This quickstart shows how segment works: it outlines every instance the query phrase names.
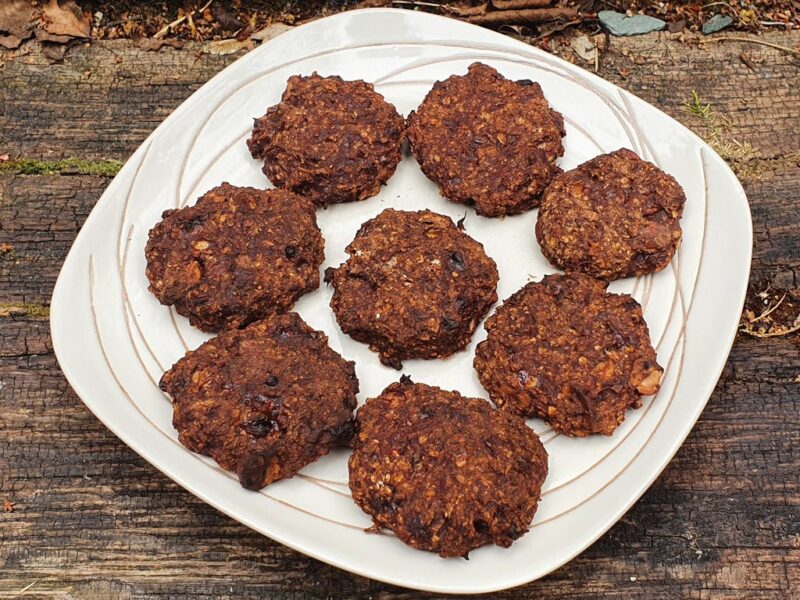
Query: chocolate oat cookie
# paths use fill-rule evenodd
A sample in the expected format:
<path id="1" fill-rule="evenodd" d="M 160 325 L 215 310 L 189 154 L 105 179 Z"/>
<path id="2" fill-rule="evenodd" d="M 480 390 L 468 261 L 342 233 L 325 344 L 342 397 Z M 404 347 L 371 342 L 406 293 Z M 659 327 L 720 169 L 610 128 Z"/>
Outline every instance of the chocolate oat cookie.
<path id="1" fill-rule="evenodd" d="M 478 323 L 497 299 L 496 290 L 498 274 L 494 261 L 486 255 L 482 245 L 457 228 L 450 218 L 430 211 L 407 212 L 388 209 L 362 225 L 354 240 L 346 249 L 350 258 L 336 269 L 326 270 L 325 279 L 335 287 L 331 306 L 342 330 L 356 340 L 368 344 L 384 364 L 400 369 L 402 360 L 413 358 L 444 358 L 464 348 L 469 342 Z"/>
<path id="2" fill-rule="evenodd" d="M 606 293 L 606 284 L 584 274 L 548 275 L 541 282 L 528 284 L 507 299 L 485 323 L 488 338 L 477 346 L 474 365 L 482 384 L 499 408 L 524 417 L 538 416 L 545 420 L 557 431 L 574 437 L 595 433 L 610 435 L 623 420 L 627 409 L 641 407 L 641 396 L 654 394 L 658 389 L 663 371 L 657 363 L 640 305 L 631 296 Z"/>
<path id="3" fill-rule="evenodd" d="M 314 205 L 306 199 L 282 190 L 260 190 L 236 187 L 225 183 L 204 194 L 194 206 L 163 212 L 163 219 L 150 232 L 145 251 L 150 289 L 162 304 L 172 305 L 196 327 L 209 332 L 241 327 L 270 313 L 288 310 L 300 296 L 318 287 L 320 266 L 324 257 L 324 242 L 316 222 Z"/>
<path id="4" fill-rule="evenodd" d="M 159 386 L 173 399 L 173 425 L 178 432 L 181 443 L 190 450 L 212 457 L 224 468 L 237 474 L 243 488 L 257 490 L 274 481 L 290 477 L 337 446 L 348 443 L 353 431 L 353 416 L 358 388 L 353 362 L 346 361 L 329 347 L 325 334 L 311 329 L 295 312 L 270 316 L 243 329 L 224 332 L 188 353 L 163 375 Z"/>
<path id="5" fill-rule="evenodd" d="M 420 106 L 408 116 L 407 133 L 412 151 L 426 176 L 439 185 L 443 196 L 455 202 L 473 205 L 478 214 L 490 217 L 519 214 L 538 205 L 540 195 L 554 174 L 560 171 L 554 161 L 564 153 L 562 138 L 565 133 L 562 115 L 550 108 L 539 84 L 528 80 L 512 81 L 505 78 L 492 68 L 480 63 L 474 63 L 465 76 L 454 76 L 436 83 Z"/>
<path id="6" fill-rule="evenodd" d="M 542 485 L 548 472 L 547 453 L 536 434 L 519 418 L 494 409 L 484 400 L 464 397 L 457 393 L 422 384 L 396 383 L 386 388 L 378 397 L 370 399 L 358 412 L 358 432 L 354 439 L 354 451 L 349 461 L 349 484 L 354 501 L 371 516 L 376 526 L 390 528 L 404 543 L 419 549 L 436 552 L 442 557 L 465 556 L 472 550 L 489 543 L 507 547 L 528 530 L 538 504 Z"/>
<path id="7" fill-rule="evenodd" d="M 391 177 L 401 157 L 400 150 L 404 129 L 404 120 L 390 104 L 365 81 L 345 81 L 336 76 L 322 77 L 315 73 L 308 77 L 296 76 L 290 77 L 280 103 L 268 109 L 264 116 L 256 120 L 251 138 L 246 142 L 253 157 L 264 161 L 263 171 L 273 184 L 310 198 L 319 206 L 366 199 L 378 193 L 380 187 Z"/>
<path id="8" fill-rule="evenodd" d="M 681 241 L 680 221 L 685 201 L 684 192 L 675 179 L 626 148 L 594 158 L 576 168 L 555 177 L 543 195 L 536 226 L 536 235 L 543 253 L 553 265 L 568 271 L 578 271 L 607 280 L 646 274 L 661 270 L 669 264 Z"/>

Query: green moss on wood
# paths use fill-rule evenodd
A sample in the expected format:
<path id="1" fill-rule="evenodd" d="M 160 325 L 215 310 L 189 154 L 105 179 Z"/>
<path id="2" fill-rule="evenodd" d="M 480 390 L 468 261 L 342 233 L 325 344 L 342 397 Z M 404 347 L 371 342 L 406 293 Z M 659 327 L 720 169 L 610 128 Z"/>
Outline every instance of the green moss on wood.
<path id="1" fill-rule="evenodd" d="M 76 158 L 70 158 L 58 160 L 44 160 L 21 158 L 0 163 L 0 173 L 13 173 L 25 175 L 49 175 L 66 174 L 89 175 L 112 177 L 116 175 L 123 165 L 122 161 L 105 159 L 97 160 L 88 160 Z"/>
<path id="2" fill-rule="evenodd" d="M 49 318 L 49 306 L 31 303 L 12 303 L 0 302 L 0 317 L 22 316 L 36 318 Z"/>
<path id="3" fill-rule="evenodd" d="M 742 180 L 756 180 L 761 179 L 765 172 L 765 165 L 758 148 L 747 142 L 741 142 L 732 136 L 729 131 L 732 125 L 730 118 L 717 112 L 710 103 L 704 103 L 697 91 L 693 90 L 691 99 L 684 104 L 684 109 L 687 113 L 700 119 L 706 128 L 705 140 L 729 165 L 738 177 Z"/>

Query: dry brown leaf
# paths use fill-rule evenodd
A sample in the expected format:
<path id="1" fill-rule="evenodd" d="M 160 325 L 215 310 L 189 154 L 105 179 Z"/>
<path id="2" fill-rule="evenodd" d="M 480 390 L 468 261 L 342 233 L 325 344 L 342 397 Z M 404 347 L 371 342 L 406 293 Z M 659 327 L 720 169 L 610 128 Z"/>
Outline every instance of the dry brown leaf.
<path id="1" fill-rule="evenodd" d="M 76 38 L 68 35 L 57 35 L 49 33 L 43 29 L 37 29 L 35 33 L 37 40 L 41 42 L 48 42 L 56 44 L 64 44 Z"/>
<path id="2" fill-rule="evenodd" d="M 253 46 L 253 42 L 250 40 L 246 40 L 240 41 L 236 39 L 226 39 L 224 40 L 214 41 L 210 42 L 204 46 L 202 51 L 205 53 L 215 55 L 226 55 L 235 53 L 244 50 L 250 50 Z"/>
<path id="3" fill-rule="evenodd" d="M 746 52 L 742 52 L 739 57 L 742 63 L 746 65 L 748 68 L 754 72 L 759 72 L 754 62 Z"/>
<path id="4" fill-rule="evenodd" d="M 467 21 L 474 24 L 486 26 L 496 26 L 514 24 L 541 23 L 561 19 L 566 20 L 573 19 L 578 16 L 577 11 L 572 8 L 541 8 L 539 9 L 507 10 L 488 12 L 486 14 L 469 17 Z"/>
<path id="5" fill-rule="evenodd" d="M 383 7 L 391 4 L 391 0 L 362 0 L 353 7 L 354 9 Z"/>
<path id="6" fill-rule="evenodd" d="M 582 59 L 588 62 L 594 62 L 597 51 L 595 44 L 589 39 L 587 35 L 583 34 L 575 37 L 571 40 L 570 45 L 571 49 Z"/>
<path id="7" fill-rule="evenodd" d="M 0 31 L 21 39 L 27 39 L 31 35 L 35 25 L 34 20 L 38 10 L 33 6 L 29 0 L 2 0 L 0 3 Z"/>
<path id="8" fill-rule="evenodd" d="M 216 19 L 220 24 L 223 30 L 230 31 L 236 31 L 242 29 L 245 25 L 235 14 L 222 5 L 214 5 L 211 12 Z"/>
<path id="9" fill-rule="evenodd" d="M 262 42 L 262 43 L 278 36 L 294 28 L 295 27 L 281 23 L 273 23 L 271 25 L 251 34 L 250 39 Z"/>
<path id="10" fill-rule="evenodd" d="M 676 21 L 668 22 L 667 26 L 669 33 L 680 33 L 686 26 L 686 19 L 680 19 Z"/>
<path id="11" fill-rule="evenodd" d="M 91 31 L 91 24 L 90 19 L 85 16 L 73 0 L 66 0 L 61 3 L 57 0 L 50 0 L 43 9 L 44 27 L 47 32 L 51 34 L 76 38 L 89 38 Z"/>
<path id="12" fill-rule="evenodd" d="M 22 41 L 22 39 L 12 34 L 6 35 L 0 35 L 0 47 L 11 50 L 15 49 L 19 47 Z"/>
<path id="13" fill-rule="evenodd" d="M 523 25 L 501 25 L 498 29 L 499 32 L 513 37 L 514 36 L 521 38 L 529 37 L 532 33 L 530 27 Z"/>
<path id="14" fill-rule="evenodd" d="M 595 6 L 595 0 L 572 0 L 568 3 L 577 9 L 579 13 L 590 13 L 594 12 Z M 558 6 L 564 6 L 567 4 L 562 0 L 558 1 Z"/>
<path id="15" fill-rule="evenodd" d="M 64 43 L 60 43 L 42 42 L 42 53 L 51 63 L 57 63 L 62 61 L 69 46 Z"/>
<path id="16" fill-rule="evenodd" d="M 477 6 L 470 6 L 448 5 L 443 7 L 446 11 L 457 16 L 464 17 L 476 16 L 486 14 L 488 7 L 488 2 Z"/>
<path id="17" fill-rule="evenodd" d="M 579 24 L 584 20 L 581 18 L 577 18 L 572 20 L 553 22 L 541 24 L 537 26 L 538 32 L 538 38 L 545 38 L 570 27 Z"/>
<path id="18" fill-rule="evenodd" d="M 16 503 L 11 501 L 7 499 L 3 499 L 3 511 L 6 513 L 13 513 L 15 509 Z"/>
<path id="19" fill-rule="evenodd" d="M 252 23 L 248 23 L 246 26 L 235 35 L 235 39 L 240 42 L 248 39 L 254 31 L 254 26 Z"/>
<path id="20" fill-rule="evenodd" d="M 541 8 L 549 6 L 553 3 L 553 0 L 491 0 L 491 3 L 494 8 L 498 10 L 516 10 L 534 8 Z"/>

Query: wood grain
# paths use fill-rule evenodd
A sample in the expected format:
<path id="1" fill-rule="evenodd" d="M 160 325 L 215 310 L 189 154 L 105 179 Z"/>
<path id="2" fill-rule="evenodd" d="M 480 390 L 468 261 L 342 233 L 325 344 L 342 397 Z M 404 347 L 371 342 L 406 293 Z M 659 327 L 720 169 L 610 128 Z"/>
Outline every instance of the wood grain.
<path id="1" fill-rule="evenodd" d="M 50 345 L 48 322 L 23 312 L 0 319 L 0 498 L 16 503 L 13 512 L 0 514 L 0 598 L 11 597 L 34 581 L 24 598 L 124 599 L 253 598 L 411 598 L 419 595 L 352 575 L 303 556 L 250 531 L 194 498 L 135 455 L 86 410 L 61 375 Z M 541 581 L 494 597 L 657 599 L 687 598 L 707 600 L 800 598 L 800 382 L 800 352 L 796 338 L 755 339 L 739 336 L 716 390 L 696 427 L 661 477 L 623 519 L 582 555 Z M 730 43 L 693 48 L 659 34 L 623 40 L 614 37 L 602 60 L 600 74 L 652 102 L 702 134 L 701 124 L 682 110 L 693 89 L 731 119 L 731 134 L 760 148 L 766 171 L 760 180 L 744 182 L 753 211 L 755 234 L 753 281 L 769 280 L 795 287 L 800 270 L 800 223 L 795 206 L 800 195 L 800 166 L 789 157 L 800 148 L 800 69 L 796 60 L 771 49 Z M 199 54 L 196 47 L 150 53 L 135 49 L 131 42 L 104 42 L 71 50 L 64 65 L 50 65 L 36 53 L 8 63 L 0 72 L 0 152 L 28 158 L 125 158 L 167 114 L 233 58 Z M 0 243 L 12 244 L 13 251 L 0 255 L 0 301 L 1 305 L 47 306 L 61 261 L 109 179 L 87 176 L 27 176 L 0 174 Z M 789 46 L 800 42 L 800 35 L 776 34 L 767 39 Z M 744 48 L 761 71 L 756 75 L 737 58 Z"/>

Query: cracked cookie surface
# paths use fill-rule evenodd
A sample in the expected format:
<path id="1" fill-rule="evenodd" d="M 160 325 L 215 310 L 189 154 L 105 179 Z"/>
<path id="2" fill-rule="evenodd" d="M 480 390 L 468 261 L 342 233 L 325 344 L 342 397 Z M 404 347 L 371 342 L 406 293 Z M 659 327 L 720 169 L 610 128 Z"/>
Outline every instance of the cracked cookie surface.
<path id="1" fill-rule="evenodd" d="M 193 206 L 163 212 L 163 220 L 151 229 L 145 251 L 149 288 L 163 305 L 173 305 L 178 313 L 188 318 L 192 325 L 209 332 L 241 327 L 270 313 L 287 311 L 299 297 L 319 286 L 319 268 L 324 258 L 324 242 L 316 221 L 314 204 L 304 198 L 283 190 L 261 190 L 238 187 L 225 183 L 205 193 Z"/>
<path id="2" fill-rule="evenodd" d="M 560 171 L 554 161 L 564 153 L 562 139 L 565 133 L 562 115 L 550 107 L 539 84 L 528 80 L 510 81 L 487 65 L 474 62 L 464 76 L 454 75 L 435 84 L 422 103 L 407 119 L 407 134 L 412 152 L 427 177 L 439 185 L 442 195 L 452 201 L 473 206 L 478 214 L 490 217 L 519 214 L 538 206 L 540 195 L 553 176 Z"/>
<path id="3" fill-rule="evenodd" d="M 297 76 L 290 77 L 280 102 L 268 109 L 265 115 L 256 120 L 252 134 L 247 143 L 253 157 L 264 161 L 263 172 L 275 186 L 306 196 L 319 206 L 362 200 L 375 195 L 394 172 L 401 157 L 400 149 L 404 133 L 404 120 L 371 84 L 363 81 L 344 81 L 339 76 L 322 77 L 316 74 L 307 77 Z"/>
<path id="4" fill-rule="evenodd" d="M 653 273 L 667 267 L 682 239 L 680 222 L 685 202 L 684 192 L 675 179 L 627 149 L 620 150 L 596 157 L 569 171 L 556 176 L 544 193 L 536 224 L 536 237 L 546 258 L 554 265 L 566 271 L 577 271 L 608 280 Z"/>
<path id="5" fill-rule="evenodd" d="M 548 472 L 547 453 L 536 434 L 518 417 L 496 410 L 486 400 L 463 397 L 458 393 L 422 384 L 402 382 L 390 385 L 378 396 L 369 400 L 358 411 L 358 430 L 349 464 L 349 483 L 353 499 L 372 519 L 376 526 L 391 529 L 404 543 L 419 549 L 435 552 L 442 556 L 467 556 L 472 549 L 488 544 L 508 547 L 528 530 L 538 504 L 542 485 Z"/>
<path id="6" fill-rule="evenodd" d="M 341 266 L 326 271 L 325 279 L 335 287 L 331 305 L 341 329 L 355 340 L 368 344 L 384 364 L 399 369 L 403 360 L 414 358 L 445 358 L 467 346 L 477 325 L 497 298 L 496 289 L 498 274 L 494 261 L 486 255 L 483 246 L 458 228 L 450 218 L 427 210 L 414 212 L 386 209 L 374 218 L 364 223 L 346 250 L 350 256 Z"/>
<path id="7" fill-rule="evenodd" d="M 358 384 L 353 362 L 345 360 L 329 347 L 325 334 L 311 329 L 295 312 L 270 316 L 243 329 L 224 332 L 187 354 L 162 376 L 160 386 L 173 400 L 173 424 L 183 445 L 192 451 L 212 457 L 222 467 L 237 474 L 243 488 L 257 490 L 276 480 L 288 478 L 335 447 L 348 444 L 353 431 Z"/>
<path id="8" fill-rule="evenodd" d="M 540 417 L 561 433 L 577 437 L 597 433 L 611 435 L 623 420 L 628 409 L 641 407 L 641 396 L 656 394 L 664 370 L 658 365 L 640 305 L 631 296 L 608 293 L 604 282 L 582 274 L 556 275 L 545 276 L 540 282 L 529 283 L 506 300 L 486 322 L 487 338 L 477 346 L 474 365 L 482 384 L 498 408 L 525 417 Z"/>

